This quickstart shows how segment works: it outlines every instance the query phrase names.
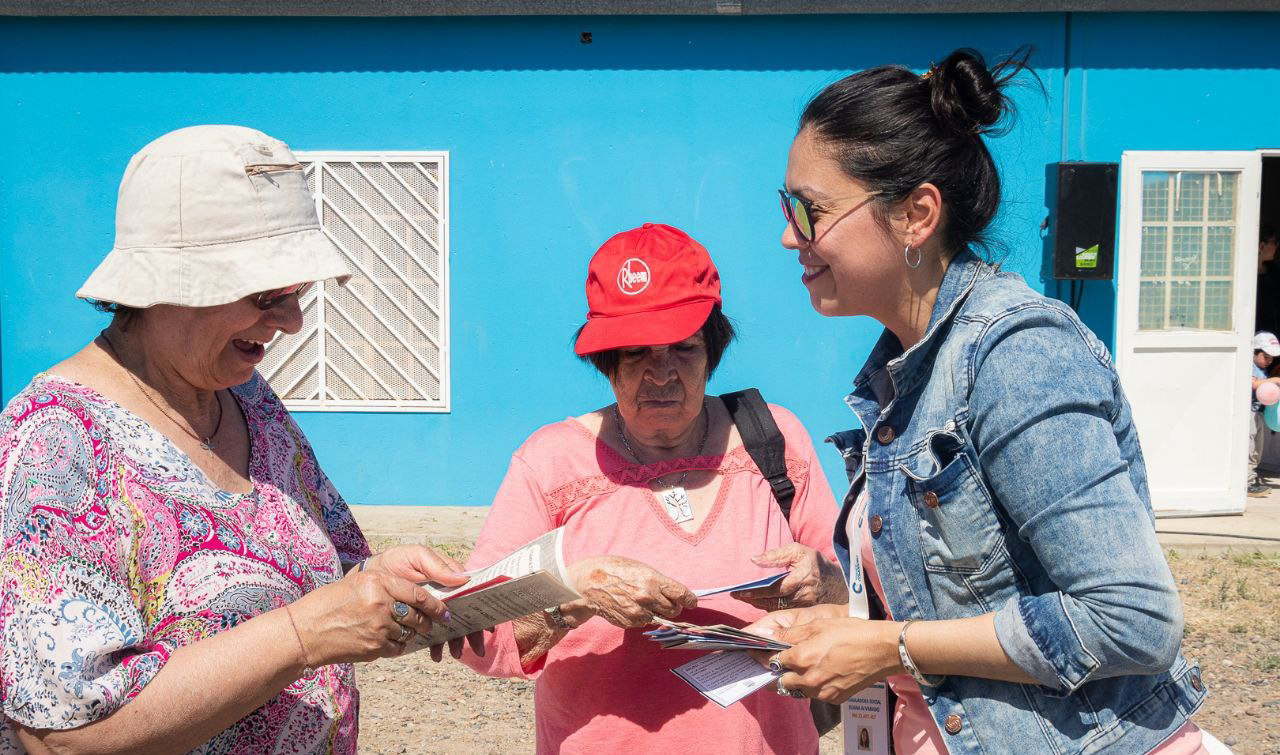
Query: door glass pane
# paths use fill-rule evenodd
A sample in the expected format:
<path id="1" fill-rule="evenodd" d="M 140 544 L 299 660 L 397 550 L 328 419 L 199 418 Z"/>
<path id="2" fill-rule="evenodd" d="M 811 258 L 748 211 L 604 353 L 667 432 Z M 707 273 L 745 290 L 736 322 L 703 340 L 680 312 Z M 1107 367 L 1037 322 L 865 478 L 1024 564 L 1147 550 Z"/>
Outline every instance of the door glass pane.
<path id="1" fill-rule="evenodd" d="M 1218 276 L 1231 277 L 1234 246 L 1234 228 L 1230 226 L 1212 226 L 1207 229 L 1207 242 L 1205 272 L 1207 276 Z"/>
<path id="2" fill-rule="evenodd" d="M 1165 290 L 1168 284 L 1163 281 L 1155 282 L 1141 281 L 1139 291 L 1139 301 L 1138 326 L 1140 330 L 1165 330 Z"/>
<path id="3" fill-rule="evenodd" d="M 1233 173 L 1218 173 L 1213 175 L 1214 179 L 1208 187 L 1208 221 L 1230 222 L 1235 220 L 1236 206 L 1235 198 L 1238 175 Z"/>
<path id="4" fill-rule="evenodd" d="M 1144 221 L 1167 221 L 1169 217 L 1169 201 L 1171 174 L 1164 172 L 1145 172 L 1143 176 L 1143 200 L 1142 217 Z"/>
<path id="5" fill-rule="evenodd" d="M 1206 281 L 1204 292 L 1204 316 L 1203 327 L 1208 330 L 1229 330 L 1231 326 L 1230 315 L 1232 288 L 1231 282 L 1223 281 Z"/>
<path id="6" fill-rule="evenodd" d="M 1186 171 L 1176 172 L 1154 171 L 1143 173 L 1142 191 L 1139 307 L 1138 330 L 1231 330 L 1233 321 L 1233 276 L 1240 175 L 1236 172 Z"/>
<path id="7" fill-rule="evenodd" d="M 1175 199 L 1173 221 L 1200 221 L 1204 218 L 1205 199 L 1204 192 L 1206 181 L 1204 173 L 1181 172 L 1176 175 L 1173 188 L 1176 195 Z"/>
<path id="8" fill-rule="evenodd" d="M 1167 275 L 1168 257 L 1166 252 L 1168 248 L 1168 229 L 1163 226 L 1144 226 L 1142 229 L 1141 278 L 1156 277 L 1163 277 Z"/>
<path id="9" fill-rule="evenodd" d="M 1174 226 L 1173 231 L 1173 237 L 1171 267 L 1171 275 L 1178 277 L 1198 277 L 1201 272 L 1202 241 L 1203 229 L 1199 227 Z"/>
<path id="10" fill-rule="evenodd" d="M 1200 306 L 1200 281 L 1175 281 L 1170 283 L 1169 290 L 1169 304 L 1168 327 L 1172 329 L 1201 329 Z"/>

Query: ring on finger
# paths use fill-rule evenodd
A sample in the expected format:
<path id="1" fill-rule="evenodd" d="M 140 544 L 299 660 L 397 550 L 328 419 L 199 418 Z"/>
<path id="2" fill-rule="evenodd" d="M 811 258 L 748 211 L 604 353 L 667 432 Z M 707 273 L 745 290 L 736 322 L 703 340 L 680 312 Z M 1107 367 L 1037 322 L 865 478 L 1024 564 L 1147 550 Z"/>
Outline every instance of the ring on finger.
<path id="1" fill-rule="evenodd" d="M 407 626 L 401 625 L 399 636 L 396 641 L 400 643 L 404 643 L 414 634 L 414 630 Z"/>
<path id="2" fill-rule="evenodd" d="M 787 598 L 783 597 L 779 597 L 777 600 L 777 606 L 778 610 L 783 610 L 787 608 L 788 602 Z"/>
<path id="3" fill-rule="evenodd" d="M 405 619 L 409 616 L 410 608 L 405 602 L 397 601 L 393 603 L 391 610 L 393 618 L 397 623 L 403 623 Z"/>
<path id="4" fill-rule="evenodd" d="M 804 693 L 797 689 L 787 689 L 783 684 L 781 678 L 779 678 L 776 683 L 776 695 L 785 696 L 793 698 L 800 698 L 804 697 Z"/>

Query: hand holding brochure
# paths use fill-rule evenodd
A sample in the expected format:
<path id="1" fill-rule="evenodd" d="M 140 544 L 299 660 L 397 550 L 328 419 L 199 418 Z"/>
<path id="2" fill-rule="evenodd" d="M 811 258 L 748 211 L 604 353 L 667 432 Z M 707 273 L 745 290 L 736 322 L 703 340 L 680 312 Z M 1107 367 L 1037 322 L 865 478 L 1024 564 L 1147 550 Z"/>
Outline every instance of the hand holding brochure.
<path id="1" fill-rule="evenodd" d="M 423 585 L 433 595 L 444 602 L 450 611 L 451 619 L 448 623 L 435 622 L 429 635 L 418 635 L 409 642 L 412 650 L 434 645 L 500 624 L 541 610 L 577 600 L 580 596 L 570 587 L 562 553 L 563 530 L 558 528 L 542 535 L 488 567 L 464 573 L 470 579 L 459 587 L 445 588 L 435 583 L 427 583 Z"/>
<path id="2" fill-rule="evenodd" d="M 782 651 L 791 645 L 725 625 L 700 626 L 666 620 L 656 616 L 654 622 L 661 628 L 644 632 L 650 639 L 660 643 L 664 649 L 705 649 L 719 651 L 704 655 L 671 670 L 701 694 L 722 707 L 727 707 L 777 679 L 781 674 L 761 667 L 745 650 Z"/>

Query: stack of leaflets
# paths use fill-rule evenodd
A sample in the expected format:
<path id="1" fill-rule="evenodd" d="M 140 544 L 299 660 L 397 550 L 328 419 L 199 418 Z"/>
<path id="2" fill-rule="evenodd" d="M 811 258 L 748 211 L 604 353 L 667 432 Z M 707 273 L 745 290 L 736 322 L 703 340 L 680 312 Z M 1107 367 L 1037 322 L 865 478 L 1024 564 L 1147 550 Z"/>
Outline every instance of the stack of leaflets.
<path id="1" fill-rule="evenodd" d="M 779 651 L 787 649 L 791 646 L 726 625 L 701 626 L 667 620 L 660 617 L 654 617 L 654 623 L 659 625 L 659 629 L 649 630 L 644 633 L 648 638 L 661 644 L 664 649 L 716 650 L 750 650 Z"/>
<path id="2" fill-rule="evenodd" d="M 646 636 L 662 645 L 664 649 L 716 650 L 672 669 L 675 674 L 701 694 L 721 707 L 727 707 L 776 680 L 782 673 L 761 666 L 754 658 L 744 651 L 757 650 L 776 652 L 788 649 L 791 645 L 725 625 L 702 626 L 670 621 L 655 616 L 654 622 L 661 628 L 644 632 Z"/>

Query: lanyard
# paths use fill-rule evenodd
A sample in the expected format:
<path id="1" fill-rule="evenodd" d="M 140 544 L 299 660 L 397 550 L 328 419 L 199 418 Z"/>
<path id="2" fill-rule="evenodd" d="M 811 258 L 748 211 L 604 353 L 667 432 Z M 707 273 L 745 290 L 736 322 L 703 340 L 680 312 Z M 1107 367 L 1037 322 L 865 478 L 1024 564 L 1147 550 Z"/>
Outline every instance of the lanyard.
<path id="1" fill-rule="evenodd" d="M 844 735 L 844 750 L 846 754 L 869 753 L 873 755 L 889 755 L 889 737 L 890 713 L 887 708 L 887 690 L 884 682 L 878 682 L 853 696 L 841 706 Z M 869 502 L 867 490 L 864 485 L 847 520 L 850 568 L 849 585 L 849 617 L 869 619 L 869 608 L 867 592 L 871 588 L 866 579 L 861 553 Z"/>

